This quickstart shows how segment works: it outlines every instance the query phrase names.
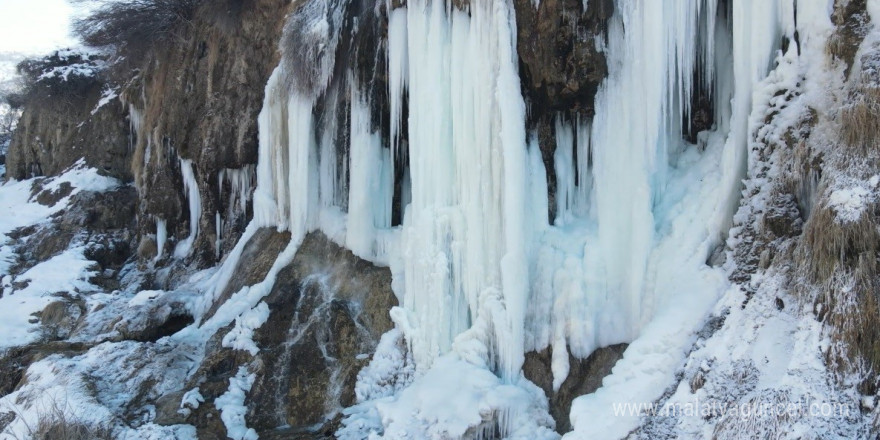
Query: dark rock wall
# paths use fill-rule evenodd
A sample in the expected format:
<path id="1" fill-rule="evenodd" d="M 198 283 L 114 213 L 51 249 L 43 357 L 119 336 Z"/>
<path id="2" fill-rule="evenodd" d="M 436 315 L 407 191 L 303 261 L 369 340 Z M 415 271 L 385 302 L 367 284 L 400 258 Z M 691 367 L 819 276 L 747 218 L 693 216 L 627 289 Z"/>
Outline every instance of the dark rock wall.
<path id="1" fill-rule="evenodd" d="M 321 233 L 312 233 L 305 238 L 292 262 L 279 272 L 270 294 L 264 299 L 270 310 L 269 320 L 255 332 L 254 341 L 260 350 L 255 357 L 244 351 L 221 347 L 220 340 L 231 328 L 221 329 L 206 347 L 206 358 L 183 391 L 197 386 L 208 402 L 225 393 L 231 377 L 244 365 L 256 375 L 256 380 L 247 397 L 247 424 L 262 435 L 276 435 L 280 438 L 318 438 L 335 431 L 342 408 L 355 403 L 354 388 L 358 371 L 367 364 L 381 335 L 394 327 L 387 312 L 398 303 L 390 284 L 390 270 L 372 265 L 333 243 Z M 198 428 L 200 438 L 222 438 L 225 430 L 213 405 L 202 405 L 188 418 L 180 419 L 174 406 L 161 416 L 160 423 L 192 423 Z M 277 255 L 289 239 L 289 234 L 263 229 L 250 240 L 242 255 Z M 239 269 L 249 268 L 255 273 L 266 273 L 275 261 L 272 257 L 249 261 L 243 257 Z M 168 398 L 172 402 L 180 403 L 179 393 Z"/>
<path id="2" fill-rule="evenodd" d="M 130 181 L 132 177 L 129 164 L 131 159 L 127 111 L 115 98 L 92 114 L 102 97 L 102 91 L 106 84 L 97 78 L 80 94 L 56 100 L 49 96 L 29 102 L 24 109 L 7 154 L 7 176 L 18 180 L 36 176 L 59 174 L 78 160 L 84 158 L 87 164 L 124 181 Z"/>
<path id="3" fill-rule="evenodd" d="M 192 254 L 202 266 L 215 263 L 215 214 L 228 212 L 230 186 L 220 182 L 219 173 L 224 169 L 239 169 L 256 163 L 258 150 L 257 117 L 262 107 L 265 86 L 279 59 L 278 45 L 284 20 L 291 4 L 289 0 L 230 0 L 202 3 L 195 20 L 182 31 L 179 44 L 156 51 L 122 95 L 143 116 L 136 138 L 132 168 L 142 201 L 138 215 L 150 219 L 143 222 L 142 235 L 155 232 L 154 216 L 167 220 L 169 236 L 181 240 L 189 235 L 189 214 L 177 158 L 192 160 L 202 202 L 199 235 Z M 226 252 L 235 244 L 246 223 L 243 219 L 232 221 L 224 215 L 223 243 Z"/>
<path id="4" fill-rule="evenodd" d="M 585 359 L 578 359 L 569 354 L 569 374 L 557 390 L 553 390 L 553 376 L 551 371 L 552 355 L 552 348 L 549 347 L 539 352 L 532 352 L 526 353 L 523 368 L 523 373 L 525 377 L 540 387 L 548 398 L 550 413 L 556 422 L 556 431 L 560 433 L 569 432 L 572 428 L 569 415 L 573 400 L 577 397 L 594 392 L 601 387 L 603 378 L 611 373 L 612 368 L 622 358 L 628 344 L 618 344 L 597 349 Z"/>
<path id="5" fill-rule="evenodd" d="M 614 11 L 614 0 L 590 0 L 585 11 L 581 0 L 542 0 L 537 7 L 532 0 L 514 0 L 517 23 L 517 50 L 520 57 L 520 73 L 523 95 L 527 103 L 529 129 L 534 131 L 541 151 L 548 181 L 549 205 L 548 219 L 552 223 L 556 215 L 556 178 L 553 158 L 556 147 L 554 118 L 561 117 L 571 121 L 577 118 L 591 118 L 594 113 L 594 99 L 600 84 L 608 74 L 605 56 L 597 50 L 597 41 L 603 41 L 607 33 L 607 23 Z"/>

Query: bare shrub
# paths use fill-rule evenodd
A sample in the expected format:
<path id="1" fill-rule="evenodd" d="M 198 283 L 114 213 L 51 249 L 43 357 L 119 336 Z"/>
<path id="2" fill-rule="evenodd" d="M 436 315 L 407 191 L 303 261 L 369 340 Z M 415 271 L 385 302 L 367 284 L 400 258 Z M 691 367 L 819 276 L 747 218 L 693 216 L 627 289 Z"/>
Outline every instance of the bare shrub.
<path id="1" fill-rule="evenodd" d="M 122 57 L 136 62 L 144 58 L 150 49 L 164 42 L 170 42 L 179 36 L 179 25 L 190 23 L 201 0 L 98 0 L 98 7 L 89 15 L 76 21 L 74 25 L 74 31 L 88 45 L 96 47 L 114 47 Z"/>

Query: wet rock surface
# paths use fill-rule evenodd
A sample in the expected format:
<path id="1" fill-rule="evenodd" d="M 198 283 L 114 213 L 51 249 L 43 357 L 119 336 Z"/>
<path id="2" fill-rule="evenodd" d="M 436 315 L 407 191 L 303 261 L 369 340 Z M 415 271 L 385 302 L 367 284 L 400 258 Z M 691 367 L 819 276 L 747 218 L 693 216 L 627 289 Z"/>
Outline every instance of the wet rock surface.
<path id="1" fill-rule="evenodd" d="M 260 349 L 256 355 L 222 346 L 222 338 L 232 329 L 232 324 L 217 332 L 206 345 L 204 358 L 183 389 L 157 399 L 157 424 L 189 423 L 197 427 L 200 439 L 226 439 L 226 430 L 212 401 L 228 391 L 230 378 L 243 367 L 257 376 L 244 404 L 248 406 L 247 425 L 257 430 L 261 438 L 324 438 L 336 431 L 341 408 L 355 404 L 354 387 L 358 371 L 367 364 L 380 336 L 393 327 L 387 311 L 398 303 L 390 287 L 390 271 L 360 259 L 347 250 L 336 245 L 320 233 L 312 233 L 305 238 L 292 262 L 278 273 L 273 289 L 264 299 L 270 310 L 268 321 L 255 331 L 253 340 Z M 289 235 L 266 228 L 252 238 L 242 255 L 243 278 L 235 283 L 247 285 L 262 281 L 277 256 L 286 246 Z M 206 402 L 186 415 L 178 412 L 182 394 L 197 387 Z"/>
<path id="2" fill-rule="evenodd" d="M 271 312 L 269 319 L 256 333 L 254 338 L 261 350 L 257 357 L 262 370 L 249 395 L 249 422 L 260 432 L 270 432 L 281 426 L 289 426 L 288 434 L 303 430 L 299 435 L 323 437 L 325 432 L 334 432 L 340 409 L 355 403 L 354 386 L 358 371 L 367 364 L 380 336 L 393 327 L 387 312 L 398 303 L 390 287 L 390 270 L 374 266 L 328 240 L 323 234 L 313 233 L 305 239 L 293 263 L 280 272 L 274 288 L 266 300 Z"/>
<path id="3" fill-rule="evenodd" d="M 223 303 L 243 287 L 253 285 L 264 280 L 278 256 L 286 247 L 290 240 L 290 232 L 279 232 L 275 229 L 269 228 L 262 228 L 255 233 L 243 250 L 237 266 L 234 270 L 235 275 L 230 281 L 219 297 L 215 299 L 214 303 L 206 315 L 206 319 L 212 317 Z"/>

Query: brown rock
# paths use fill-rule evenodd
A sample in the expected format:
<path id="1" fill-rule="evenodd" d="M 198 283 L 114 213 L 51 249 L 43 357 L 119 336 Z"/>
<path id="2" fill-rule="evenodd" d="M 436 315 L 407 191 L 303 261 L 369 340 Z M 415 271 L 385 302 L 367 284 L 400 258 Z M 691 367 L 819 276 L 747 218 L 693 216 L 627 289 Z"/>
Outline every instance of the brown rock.
<path id="1" fill-rule="evenodd" d="M 595 38 L 601 38 L 607 29 L 607 21 L 613 13 L 614 8 L 612 0 L 590 0 L 585 12 L 582 0 L 543 0 L 536 6 L 532 0 L 516 0 L 514 4 L 517 22 L 517 50 L 522 63 L 521 75 L 525 97 L 530 100 L 533 116 L 538 117 L 553 111 L 576 111 L 589 115 L 593 113 L 594 97 L 601 82 L 607 75 L 606 57 L 596 50 Z"/>
<path id="2" fill-rule="evenodd" d="M 570 370 L 568 376 L 557 391 L 552 391 L 553 377 L 551 369 L 552 348 L 549 347 L 539 352 L 532 352 L 526 353 L 523 372 L 527 378 L 544 390 L 549 399 L 551 416 L 555 419 L 557 432 L 564 433 L 571 430 L 569 415 L 572 402 L 576 397 L 594 392 L 601 386 L 603 378 L 609 374 L 617 361 L 621 359 L 628 345 L 624 343 L 596 349 L 587 359 L 577 359 L 569 354 Z"/>
<path id="3" fill-rule="evenodd" d="M 232 279 L 205 316 L 205 320 L 210 319 L 222 304 L 243 287 L 253 285 L 264 280 L 278 256 L 287 246 L 290 240 L 290 232 L 279 232 L 272 228 L 264 228 L 257 231 L 245 247 L 234 271 L 236 275 Z"/>
<path id="4" fill-rule="evenodd" d="M 340 409 L 355 403 L 354 386 L 358 372 L 366 364 L 380 336 L 393 327 L 387 312 L 398 303 L 390 288 L 390 272 L 359 259 L 349 251 L 336 245 L 319 233 L 312 233 L 304 240 L 292 264 L 279 272 L 274 288 L 265 300 L 272 311 L 269 319 L 256 333 L 254 339 L 261 348 L 257 358 L 264 374 L 259 374 L 249 396 L 250 408 L 259 408 L 248 415 L 249 424 L 262 433 L 284 425 L 291 427 L 285 435 L 318 435 L 326 430 L 314 428 L 323 425 L 331 433 Z"/>

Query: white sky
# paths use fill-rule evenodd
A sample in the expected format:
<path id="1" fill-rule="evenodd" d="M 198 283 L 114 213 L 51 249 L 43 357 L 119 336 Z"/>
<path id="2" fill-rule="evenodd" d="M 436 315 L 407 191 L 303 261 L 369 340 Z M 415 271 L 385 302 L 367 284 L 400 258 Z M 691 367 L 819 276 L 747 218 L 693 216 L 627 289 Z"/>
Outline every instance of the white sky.
<path id="1" fill-rule="evenodd" d="M 76 39 L 70 34 L 70 22 L 75 10 L 66 0 L 0 0 L 0 88 L 14 76 L 15 66 L 23 57 L 48 54 L 55 49 L 77 45 Z"/>
<path id="2" fill-rule="evenodd" d="M 64 0 L 0 0 L 0 52 L 17 52 L 27 54 L 38 54 L 47 53 L 54 49 L 75 44 L 75 40 L 70 34 L 70 18 L 73 13 L 73 7 Z"/>

